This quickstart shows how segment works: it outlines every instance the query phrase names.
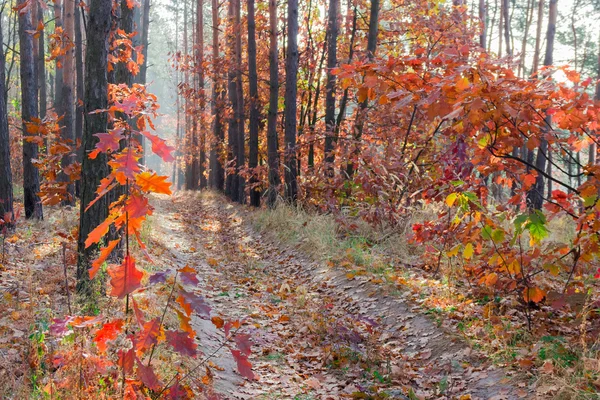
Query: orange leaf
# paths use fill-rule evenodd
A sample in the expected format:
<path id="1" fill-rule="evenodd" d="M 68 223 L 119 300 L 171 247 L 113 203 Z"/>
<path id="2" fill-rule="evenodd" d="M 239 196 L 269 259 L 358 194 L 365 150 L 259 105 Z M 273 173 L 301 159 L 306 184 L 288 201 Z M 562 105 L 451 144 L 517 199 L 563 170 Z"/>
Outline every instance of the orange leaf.
<path id="1" fill-rule="evenodd" d="M 91 232 L 89 234 L 85 242 L 85 247 L 87 248 L 94 244 L 99 242 L 108 232 L 110 226 L 114 220 L 114 216 L 108 216 L 106 220 L 99 225 Z"/>
<path id="2" fill-rule="evenodd" d="M 136 268 L 134 258 L 130 256 L 126 256 L 122 265 L 109 269 L 108 272 L 112 279 L 111 279 L 110 283 L 112 287 L 111 295 L 119 298 L 120 299 L 133 292 L 141 286 L 141 280 L 144 273 Z"/>
<path id="3" fill-rule="evenodd" d="M 136 182 L 140 187 L 140 189 L 146 192 L 154 192 L 154 193 L 171 195 L 172 193 L 170 188 L 172 183 L 166 181 L 167 177 L 165 176 L 160 176 L 154 173 L 146 171 L 141 173 L 136 176 Z"/>
<path id="4" fill-rule="evenodd" d="M 115 340 L 122 329 L 124 321 L 120 319 L 114 321 L 109 323 L 106 323 L 97 331 L 93 340 L 96 344 L 100 352 L 103 353 L 106 351 L 107 347 L 106 342 L 111 340 Z"/>
<path id="5" fill-rule="evenodd" d="M 546 293 L 542 290 L 536 287 L 532 288 L 525 288 L 523 294 L 525 301 L 527 302 L 531 301 L 535 303 L 539 303 L 545 299 Z"/>
<path id="6" fill-rule="evenodd" d="M 116 246 L 121 240 L 117 239 L 116 240 L 110 241 L 108 245 L 101 249 L 100 255 L 92 264 L 92 268 L 89 269 L 89 275 L 90 279 L 94 279 L 94 278 L 97 273 L 99 269 L 106 260 Z"/>

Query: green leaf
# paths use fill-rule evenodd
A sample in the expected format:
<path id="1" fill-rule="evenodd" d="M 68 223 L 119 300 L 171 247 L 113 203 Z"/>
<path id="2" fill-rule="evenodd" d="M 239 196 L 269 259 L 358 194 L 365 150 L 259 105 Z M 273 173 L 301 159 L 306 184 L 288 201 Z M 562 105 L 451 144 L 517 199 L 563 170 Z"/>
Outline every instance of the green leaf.
<path id="1" fill-rule="evenodd" d="M 505 232 L 501 229 L 495 229 L 492 233 L 491 237 L 495 243 L 499 243 L 504 241 L 505 236 Z"/>
<path id="2" fill-rule="evenodd" d="M 487 225 L 482 229 L 481 234 L 482 238 L 485 240 L 491 240 L 492 238 L 492 227 L 488 225 Z"/>

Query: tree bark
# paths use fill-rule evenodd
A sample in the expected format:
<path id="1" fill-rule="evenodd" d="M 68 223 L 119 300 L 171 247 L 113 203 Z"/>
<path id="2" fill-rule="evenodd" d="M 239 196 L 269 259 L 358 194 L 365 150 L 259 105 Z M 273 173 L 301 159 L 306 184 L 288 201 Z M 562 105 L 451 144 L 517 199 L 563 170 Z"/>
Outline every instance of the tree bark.
<path id="1" fill-rule="evenodd" d="M 197 5 L 197 24 L 198 76 L 199 101 L 200 115 L 199 132 L 198 130 L 200 151 L 199 150 L 198 170 L 200 190 L 207 187 L 206 168 L 206 122 L 205 118 L 206 100 L 205 90 L 204 57 L 204 0 L 198 0 Z"/>
<path id="2" fill-rule="evenodd" d="M 14 223 L 12 178 L 11 166 L 9 128 L 8 124 L 7 103 L 4 94 L 6 90 L 5 87 L 5 57 L 4 52 L 0 52 L 0 145 L 0 219 L 4 221 L 4 226 L 12 226 Z M 3 43 L 2 19 L 3 15 L 0 13 L 0 43 Z"/>
<path id="3" fill-rule="evenodd" d="M 219 47 L 219 9 L 218 0 L 212 0 L 212 46 L 213 50 L 212 59 L 213 66 L 211 111 L 213 115 L 213 133 L 212 144 L 210 154 L 210 179 L 212 187 L 220 191 L 224 189 L 225 178 L 224 169 L 220 159 L 220 150 L 224 140 L 224 135 L 219 104 L 223 96 L 222 89 L 220 81 L 221 79 Z"/>
<path id="4" fill-rule="evenodd" d="M 544 4 L 544 0 L 538 0 L 538 13 L 536 29 L 536 35 L 534 55 L 533 59 L 532 74 L 538 73 L 539 65 L 540 54 L 541 40 L 541 36 L 543 20 Z"/>
<path id="5" fill-rule="evenodd" d="M 288 0 L 287 15 L 287 22 L 288 28 L 287 33 L 286 66 L 285 106 L 284 119 L 285 117 L 285 149 L 284 158 L 286 194 L 286 198 L 290 203 L 295 204 L 298 196 L 296 151 L 297 109 L 297 77 L 299 60 L 297 36 L 298 34 L 298 0 Z"/>
<path id="6" fill-rule="evenodd" d="M 59 55 L 56 59 L 55 68 L 54 91 L 53 107 L 58 115 L 63 115 L 64 113 L 62 96 L 63 92 L 63 69 L 61 65 L 63 62 L 63 57 Z M 55 0 L 54 5 L 54 19 L 55 29 L 63 28 L 63 17 L 62 13 L 63 9 L 63 4 L 62 0 Z"/>
<path id="7" fill-rule="evenodd" d="M 257 69 L 255 9 L 255 0 L 248 0 L 247 4 L 248 14 L 248 58 L 250 107 L 249 124 L 249 158 L 248 165 L 253 174 L 250 180 L 251 187 L 258 184 L 254 169 L 258 166 L 259 136 L 259 121 L 260 117 L 258 87 Z M 260 191 L 257 187 L 250 189 L 250 204 L 255 207 L 260 207 Z"/>
<path id="8" fill-rule="evenodd" d="M 86 115 L 82 145 L 84 157 L 82 161 L 81 186 L 80 220 L 78 246 L 78 263 L 77 267 L 78 291 L 85 294 L 90 295 L 88 270 L 97 248 L 93 246 L 86 249 L 85 241 L 90 232 L 106 219 L 108 215 L 108 198 L 104 197 L 94 204 L 89 210 L 85 211 L 88 206 L 96 197 L 96 190 L 101 180 L 108 175 L 108 168 L 106 154 L 100 153 L 95 159 L 91 159 L 86 155 L 94 149 L 98 141 L 95 134 L 108 131 L 108 117 L 106 113 L 91 113 L 96 110 L 108 108 L 108 65 L 109 35 L 112 22 L 111 18 L 112 0 L 91 0 L 89 4 L 89 10 L 85 72 L 85 93 L 84 108 Z"/>
<path id="9" fill-rule="evenodd" d="M 267 126 L 267 146 L 269 173 L 269 187 L 267 197 L 267 203 L 270 208 L 275 206 L 278 192 L 278 188 L 281 182 L 280 178 L 279 163 L 279 154 L 277 128 L 278 102 L 279 82 L 278 50 L 277 33 L 277 0 L 269 0 L 269 15 L 270 29 L 269 33 L 270 41 L 269 53 L 270 71 L 270 89 L 269 106 Z"/>
<path id="10" fill-rule="evenodd" d="M 226 186 L 226 193 L 232 201 L 239 202 L 239 182 L 238 175 L 239 161 L 237 157 L 239 154 L 239 137 L 238 116 L 239 110 L 237 82 L 237 54 L 236 35 L 235 30 L 237 29 L 236 20 L 236 4 L 237 0 L 229 0 L 228 5 L 228 12 L 229 34 L 227 40 L 232 60 L 229 65 L 228 72 L 228 97 L 232 112 L 229 119 L 228 130 L 228 160 L 233 171 L 227 175 Z"/>
<path id="11" fill-rule="evenodd" d="M 535 183 L 527 195 L 527 202 L 529 207 L 538 210 L 542 208 L 544 197 L 544 177 L 539 171 L 546 171 L 546 162 L 548 158 L 548 154 L 551 150 L 546 139 L 542 136 L 535 163 L 536 168 L 539 172 Z M 549 16 L 547 33 L 546 38 L 546 51 L 544 59 L 544 66 L 550 66 L 553 62 L 553 52 L 555 35 L 556 31 L 557 11 L 557 0 L 550 0 L 549 7 Z M 552 120 L 551 115 L 546 115 L 545 122 L 545 126 L 551 126 Z M 547 133 L 547 128 L 543 128 L 543 133 Z"/>
<path id="12" fill-rule="evenodd" d="M 38 75 L 39 99 L 39 113 L 40 119 L 44 119 L 46 117 L 47 107 L 47 91 L 46 78 L 45 55 L 45 29 L 43 29 L 39 32 L 38 43 L 38 66 L 37 71 Z M 43 21 L 44 15 L 44 11 L 43 7 L 38 7 L 38 21 Z"/>
<path id="13" fill-rule="evenodd" d="M 26 123 L 38 117 L 37 76 L 35 72 L 35 62 L 33 48 L 33 35 L 27 31 L 33 30 L 31 10 L 23 9 L 19 14 L 20 63 L 21 93 L 22 119 L 23 136 L 24 138 L 28 135 Z M 37 159 L 38 155 L 38 144 L 23 140 L 23 176 L 25 217 L 30 218 L 43 219 L 42 205 L 38 194 L 40 190 L 39 170 L 33 165 L 32 160 Z M 21 5 L 25 4 L 28 0 L 19 0 L 17 4 Z"/>
<path id="14" fill-rule="evenodd" d="M 60 109 L 63 116 L 62 124 L 61 137 L 64 143 L 71 145 L 74 150 L 76 141 L 75 132 L 74 109 L 74 77 L 75 73 L 74 56 L 74 45 L 67 50 L 63 60 L 63 80 Z M 64 7 L 64 27 L 65 33 L 72 45 L 75 40 L 75 29 L 74 20 L 75 0 L 65 0 Z M 61 173 L 60 181 L 68 182 L 66 197 L 62 204 L 71 206 L 75 204 L 75 185 L 70 180 L 68 175 Z M 62 157 L 62 167 L 63 171 L 67 168 L 74 162 L 75 153 L 74 151 Z"/>
<path id="15" fill-rule="evenodd" d="M 479 7 L 478 9 L 479 13 L 479 17 L 481 24 L 481 32 L 479 37 L 480 41 L 480 47 L 485 51 L 487 47 L 486 45 L 487 41 L 487 7 L 486 0 L 479 0 Z"/>
<path id="16" fill-rule="evenodd" d="M 238 150 L 236 158 L 236 164 L 238 171 L 238 182 L 237 186 L 238 190 L 238 202 L 243 205 L 246 201 L 245 190 L 245 180 L 241 173 L 241 169 L 245 167 L 245 121 L 243 87 L 242 72 L 242 43 L 241 4 L 241 0 L 235 0 L 235 29 L 236 34 L 235 39 L 236 71 L 236 79 L 237 101 L 236 116 L 238 129 L 237 134 Z"/>
<path id="17" fill-rule="evenodd" d="M 83 105 L 84 93 L 84 77 L 83 54 L 83 40 L 82 25 L 81 21 L 83 17 L 80 6 L 76 4 L 74 13 L 75 23 L 75 57 L 76 79 L 75 112 L 75 124 L 74 128 L 76 141 L 82 141 L 83 133 L 84 109 Z M 76 195 L 80 197 L 80 189 L 81 181 L 76 181 Z M 79 163 L 82 163 L 83 155 L 80 147 L 77 156 Z"/>
<path id="18" fill-rule="evenodd" d="M 325 167 L 328 175 L 332 177 L 334 172 L 333 167 L 333 163 L 335 159 L 334 149 L 337 138 L 335 137 L 336 129 L 335 125 L 336 93 L 337 80 L 333 70 L 337 65 L 337 41 L 339 28 L 338 17 L 339 0 L 330 0 L 328 14 L 327 37 L 328 52 L 327 59 L 327 78 L 325 90 L 326 91 L 325 104 L 325 135 L 324 157 Z"/>

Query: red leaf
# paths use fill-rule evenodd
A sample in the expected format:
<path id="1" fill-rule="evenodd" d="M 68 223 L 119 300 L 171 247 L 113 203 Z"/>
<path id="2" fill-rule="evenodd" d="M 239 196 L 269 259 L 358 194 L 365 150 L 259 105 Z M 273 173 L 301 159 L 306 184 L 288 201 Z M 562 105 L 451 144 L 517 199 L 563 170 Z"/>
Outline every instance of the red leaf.
<path id="1" fill-rule="evenodd" d="M 196 271 L 192 268 L 187 265 L 185 267 L 178 270 L 181 276 L 182 282 L 185 284 L 190 285 L 194 285 L 194 286 L 199 284 L 199 281 L 196 275 Z"/>
<path id="2" fill-rule="evenodd" d="M 133 348 L 126 351 L 122 349 L 118 351 L 119 361 L 119 366 L 124 370 L 126 374 L 132 374 L 133 370 L 135 358 L 135 353 Z"/>
<path id="3" fill-rule="evenodd" d="M 161 390 L 162 386 L 151 365 L 147 367 L 143 365 L 141 361 L 138 358 L 137 362 L 138 366 L 137 371 L 137 375 L 144 385 L 153 390 Z"/>
<path id="4" fill-rule="evenodd" d="M 168 145 L 167 145 L 166 141 L 155 135 L 154 135 L 147 131 L 140 132 L 151 141 L 152 145 L 152 151 L 162 159 L 166 162 L 171 162 L 175 160 L 171 153 L 176 149 Z"/>
<path id="5" fill-rule="evenodd" d="M 112 279 L 111 279 L 110 283 L 112 287 L 111 295 L 121 299 L 123 298 L 137 289 L 141 286 L 141 280 L 143 276 L 143 272 L 137 269 L 135 265 L 135 259 L 131 256 L 126 256 L 122 265 L 114 267 L 108 270 L 108 272 Z"/>
<path id="6" fill-rule="evenodd" d="M 124 323 L 122 319 L 118 319 L 112 322 L 106 323 L 97 331 L 93 340 L 96 344 L 100 352 L 103 353 L 106 351 L 107 347 L 106 343 L 111 340 L 115 340 L 122 329 Z"/>
<path id="7" fill-rule="evenodd" d="M 136 339 L 136 348 L 139 353 L 149 349 L 158 342 L 158 338 L 160 331 L 161 326 L 159 317 L 145 323 L 143 329 L 137 334 Z"/>
<path id="8" fill-rule="evenodd" d="M 231 352 L 237 364 L 238 372 L 243 376 L 250 380 L 254 380 L 255 377 L 252 371 L 252 366 L 245 355 L 243 355 L 240 351 L 231 349 Z"/>
<path id="9" fill-rule="evenodd" d="M 123 134 L 124 130 L 122 128 L 111 131 L 107 133 L 100 133 L 93 135 L 100 139 L 96 145 L 94 150 L 90 152 L 88 157 L 91 159 L 95 159 L 99 153 L 106 153 L 111 152 L 118 151 L 120 147 L 120 141 L 124 138 Z"/>
<path id="10" fill-rule="evenodd" d="M 137 324 L 141 330 L 145 324 L 144 316 L 142 311 L 139 308 L 136 301 L 135 300 L 132 295 L 132 301 L 134 313 L 136 320 Z"/>
<path id="11" fill-rule="evenodd" d="M 178 382 L 171 387 L 170 387 L 167 394 L 167 398 L 171 400 L 182 400 L 182 399 L 186 400 L 191 398 L 189 394 L 185 389 L 179 382 Z"/>
<path id="12" fill-rule="evenodd" d="M 180 295 L 177 300 L 184 309 L 189 316 L 193 309 L 201 318 L 208 319 L 210 318 L 210 313 L 211 309 L 205 301 L 203 297 L 191 293 L 184 290 L 180 290 Z"/>
<path id="13" fill-rule="evenodd" d="M 129 219 L 135 219 L 143 217 L 147 215 L 151 215 L 151 211 L 148 206 L 148 200 L 146 197 L 138 195 L 131 195 L 128 199 L 126 204 L 124 210 L 129 213 Z"/>
<path id="14" fill-rule="evenodd" d="M 184 356 L 196 357 L 197 351 L 197 345 L 194 340 L 185 332 L 167 331 L 166 336 L 167 342 L 173 347 L 175 351 Z"/>
<path id="15" fill-rule="evenodd" d="M 100 252 L 100 256 L 92 263 L 92 267 L 88 270 L 90 279 L 94 279 L 95 276 L 99 270 L 99 269 L 106 260 L 116 246 L 121 240 L 117 239 L 109 242 L 108 246 L 102 248 Z"/>
<path id="16" fill-rule="evenodd" d="M 235 341 L 238 348 L 242 353 L 246 355 L 250 355 L 251 353 L 251 347 L 250 336 L 246 334 L 239 334 L 234 337 Z"/>

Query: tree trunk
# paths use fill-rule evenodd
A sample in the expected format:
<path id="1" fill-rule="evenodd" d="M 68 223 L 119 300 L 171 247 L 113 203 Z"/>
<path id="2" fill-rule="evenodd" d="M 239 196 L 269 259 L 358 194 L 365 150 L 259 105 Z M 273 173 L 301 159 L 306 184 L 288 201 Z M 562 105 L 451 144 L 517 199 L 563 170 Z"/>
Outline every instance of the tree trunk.
<path id="1" fill-rule="evenodd" d="M 84 88 L 84 77 L 83 54 L 83 42 L 82 25 L 81 20 L 83 17 L 81 9 L 79 5 L 76 5 L 74 14 L 75 22 L 75 56 L 76 78 L 75 114 L 75 137 L 76 141 L 81 141 L 83 136 L 84 106 L 83 108 Z M 81 181 L 76 181 L 76 195 L 80 198 L 80 189 Z M 78 150 L 77 158 L 80 164 L 82 161 L 83 155 L 80 147 Z"/>
<path id="2" fill-rule="evenodd" d="M 55 74 L 54 93 L 53 106 L 55 110 L 58 115 L 64 115 L 64 110 L 63 105 L 64 103 L 62 99 L 63 89 L 63 68 L 58 66 L 63 65 L 63 57 L 59 55 L 56 59 L 55 68 Z M 63 28 L 63 14 L 62 16 L 63 5 L 62 0 L 55 0 L 54 5 L 54 17 L 55 29 Z"/>
<path id="3" fill-rule="evenodd" d="M 247 4 L 248 20 L 248 58 L 250 107 L 249 124 L 249 158 L 248 165 L 253 174 L 250 180 L 250 185 L 254 186 L 258 184 L 254 170 L 258 165 L 259 137 L 259 121 L 260 117 L 259 104 L 257 69 L 255 9 L 255 0 L 248 0 Z M 250 204 L 255 207 L 260 207 L 260 191 L 257 187 L 250 189 Z"/>
<path id="4" fill-rule="evenodd" d="M 242 69 L 242 47 L 241 40 L 242 36 L 241 13 L 241 0 L 235 0 L 235 30 L 236 34 L 235 39 L 236 71 L 237 108 L 235 112 L 237 121 L 237 141 L 238 143 L 236 159 L 236 165 L 238 169 L 237 183 L 238 193 L 237 197 L 240 204 L 244 204 L 246 199 L 245 192 L 245 180 L 241 173 L 241 169 L 245 167 L 245 124 L 244 101 L 243 92 Z"/>
<path id="5" fill-rule="evenodd" d="M 487 7 L 486 0 L 479 0 L 479 17 L 481 25 L 481 32 L 479 37 L 480 41 L 480 46 L 484 51 L 486 50 L 487 36 Z"/>
<path id="6" fill-rule="evenodd" d="M 74 148 L 76 143 L 74 113 L 74 81 L 75 83 L 74 47 L 70 47 L 64 56 L 63 63 L 63 82 L 61 98 L 62 103 L 61 110 L 63 116 L 61 136 L 63 142 L 70 145 Z M 71 41 L 75 41 L 75 29 L 74 20 L 75 0 L 65 0 L 64 7 L 64 27 L 65 33 Z M 67 192 L 63 204 L 71 206 L 75 204 L 75 187 L 74 183 L 67 184 Z M 75 155 L 74 152 L 65 155 L 62 160 L 62 167 L 63 171 L 73 163 Z M 69 182 L 71 178 L 62 172 L 60 179 L 64 182 Z"/>
<path id="7" fill-rule="evenodd" d="M 534 55 L 533 59 L 532 74 L 538 73 L 539 65 L 540 53 L 542 28 L 543 20 L 544 4 L 544 0 L 539 0 L 538 5 L 538 13 L 536 31 L 536 35 Z"/>
<path id="8" fill-rule="evenodd" d="M 39 99 L 39 113 L 40 119 L 44 119 L 46 117 L 47 107 L 47 93 L 46 78 L 45 55 L 45 29 L 43 29 L 39 32 L 38 43 L 38 66 L 37 71 L 38 75 Z M 43 21 L 44 15 L 44 11 L 43 7 L 38 7 L 38 21 Z"/>
<path id="9" fill-rule="evenodd" d="M 4 221 L 4 224 L 0 223 L 0 225 L 7 226 L 11 226 L 14 224 L 13 201 L 13 194 L 10 149 L 10 144 L 8 120 L 7 107 L 6 99 L 4 95 L 5 91 L 5 57 L 4 52 L 0 52 L 0 146 L 0 219 Z M 0 43 L 3 43 L 2 20 L 3 15 L 0 13 Z"/>
<path id="10" fill-rule="evenodd" d="M 336 93 L 336 86 L 337 80 L 333 70 L 337 65 L 337 41 L 339 28 L 338 23 L 338 16 L 339 0 L 330 0 L 328 14 L 327 39 L 328 50 L 327 61 L 327 80 L 325 89 L 326 93 L 325 102 L 325 129 L 326 131 L 324 151 L 324 158 L 327 174 L 331 177 L 333 177 L 334 148 L 337 140 L 335 136 L 336 129 L 335 125 Z"/>
<path id="11" fill-rule="evenodd" d="M 597 63 L 597 78 L 598 80 L 596 86 L 595 95 L 595 99 L 600 102 L 600 34 L 599 36 L 598 46 Z M 596 158 L 597 148 L 596 143 L 593 142 L 589 147 L 589 165 L 596 165 Z"/>
<path id="12" fill-rule="evenodd" d="M 88 39 L 86 51 L 85 75 L 85 92 L 84 109 L 86 114 L 82 145 L 84 157 L 82 161 L 80 219 L 78 246 L 78 263 L 77 267 L 78 291 L 85 294 L 90 295 L 88 270 L 97 248 L 93 246 L 86 249 L 85 241 L 91 231 L 106 219 L 108 212 L 108 197 L 102 198 L 86 211 L 87 206 L 96 198 L 96 190 L 102 179 L 108 175 L 107 156 L 101 152 L 94 160 L 86 156 L 90 151 L 94 150 L 98 140 L 95 134 L 108 131 L 108 115 L 104 113 L 91 113 L 96 110 L 108 108 L 108 65 L 109 35 L 112 22 L 111 18 L 112 0 L 90 0 L 89 7 L 87 34 Z"/>
<path id="13" fill-rule="evenodd" d="M 33 48 L 33 35 L 28 32 L 33 30 L 31 10 L 23 9 L 19 14 L 20 61 L 21 97 L 23 137 L 28 135 L 26 122 L 32 122 L 38 115 L 37 76 L 35 72 L 35 62 Z M 38 144 L 23 140 L 23 176 L 25 217 L 30 218 L 43 219 L 42 205 L 38 194 L 40 190 L 39 170 L 33 165 L 32 161 L 38 158 Z M 19 0 L 17 4 L 21 5 L 25 4 L 28 0 Z"/>
<path id="14" fill-rule="evenodd" d="M 198 99 L 195 95 L 190 99 L 191 107 L 190 113 L 191 135 L 188 149 L 189 155 L 188 166 L 186 169 L 186 190 L 197 190 L 199 183 L 199 165 L 200 161 L 198 152 L 199 150 L 199 143 L 198 139 L 199 135 L 197 120 L 199 116 Z M 199 58 L 198 43 L 198 10 L 201 9 L 199 0 L 196 4 L 196 12 L 195 16 L 192 3 L 192 37 L 193 39 L 191 48 L 194 57 L 194 61 L 198 62 Z M 197 90 L 198 78 L 197 74 L 193 74 L 192 79 L 192 89 Z"/>
<path id="15" fill-rule="evenodd" d="M 275 206 L 280 183 L 279 158 L 279 154 L 277 130 L 278 103 L 279 81 L 279 76 L 277 32 L 277 0 L 269 0 L 269 14 L 270 28 L 269 32 L 270 40 L 269 54 L 270 66 L 270 96 L 267 126 L 267 146 L 269 173 L 269 186 L 267 198 L 267 203 L 270 208 Z"/>
<path id="16" fill-rule="evenodd" d="M 141 44 L 143 48 L 142 52 L 144 57 L 144 61 L 140 67 L 138 82 L 141 84 L 146 84 L 147 82 L 148 56 L 149 38 L 150 9 L 151 5 L 150 0 L 143 0 L 143 7 L 141 11 L 141 23 L 142 27 L 141 32 Z"/>
<path id="17" fill-rule="evenodd" d="M 372 0 L 371 2 L 369 26 L 367 55 L 370 60 L 374 59 L 377 44 L 379 17 L 379 12 L 380 0 Z M 368 102 L 368 97 L 360 104 L 357 116 L 356 126 L 354 128 L 354 147 L 355 145 L 354 155 L 357 159 L 360 152 L 360 142 L 362 138 L 364 127 L 366 121 Z M 350 160 L 347 167 L 347 178 L 351 178 L 354 173 L 354 162 Z"/>
<path id="18" fill-rule="evenodd" d="M 502 5 L 504 28 L 504 37 L 506 44 L 506 52 L 509 57 L 513 55 L 513 50 L 511 46 L 510 28 L 509 7 L 509 0 L 502 0 Z"/>
<path id="19" fill-rule="evenodd" d="M 206 164 L 206 126 L 205 113 L 206 105 L 205 86 L 204 63 L 204 0 L 198 0 L 197 5 L 197 45 L 198 53 L 197 57 L 198 61 L 198 79 L 200 118 L 199 129 L 198 133 L 200 150 L 199 153 L 198 166 L 198 170 L 200 189 L 203 189 L 207 187 L 207 181 L 205 172 Z"/>
<path id="20" fill-rule="evenodd" d="M 285 122 L 285 149 L 284 158 L 286 193 L 286 199 L 293 204 L 296 204 L 298 193 L 296 152 L 297 108 L 297 76 L 299 60 L 297 36 L 298 34 L 298 0 L 288 0 L 287 17 L 287 22 L 288 28 L 287 32 L 286 71 L 285 110 L 284 114 Z"/>
<path id="21" fill-rule="evenodd" d="M 239 134 L 238 119 L 239 108 L 238 99 L 236 62 L 237 60 L 236 31 L 236 4 L 237 0 L 229 0 L 228 5 L 228 12 L 229 34 L 227 40 L 230 51 L 233 61 L 230 61 L 228 72 L 228 95 L 231 108 L 232 111 L 230 115 L 228 127 L 228 160 L 233 171 L 227 175 L 226 186 L 226 193 L 232 201 L 239 201 L 239 182 L 238 175 L 239 161 L 237 157 L 239 153 Z"/>
<path id="22" fill-rule="evenodd" d="M 542 208 L 544 197 L 544 178 L 540 171 L 545 171 L 548 152 L 550 151 L 547 140 L 542 136 L 538 150 L 535 164 L 538 174 L 535 184 L 527 194 L 527 200 L 530 207 L 538 210 Z M 550 66 L 553 62 L 553 49 L 556 30 L 557 13 L 557 0 L 550 0 L 549 7 L 549 16 L 546 40 L 546 51 L 544 59 L 544 66 Z M 546 126 L 551 126 L 552 122 L 551 115 L 546 115 Z M 547 132 L 547 128 L 543 128 L 543 133 Z"/>
<path id="23" fill-rule="evenodd" d="M 212 42 L 213 53 L 212 55 L 213 61 L 212 93 L 211 112 L 213 115 L 213 137 L 210 155 L 211 183 L 212 187 L 220 191 L 224 189 L 225 178 L 224 169 L 220 159 L 220 150 L 224 140 L 224 133 L 222 125 L 219 103 L 222 97 L 222 88 L 220 82 L 219 43 L 219 9 L 218 0 L 212 0 Z"/>

